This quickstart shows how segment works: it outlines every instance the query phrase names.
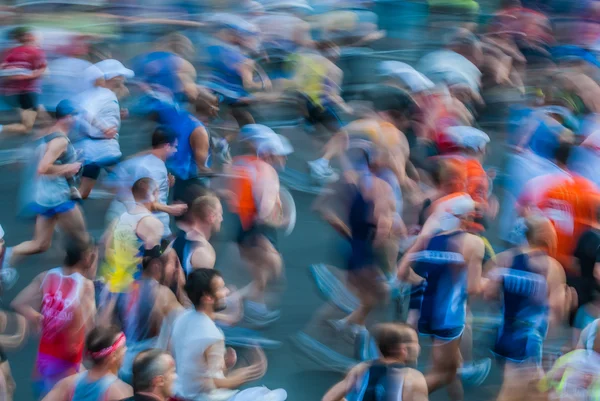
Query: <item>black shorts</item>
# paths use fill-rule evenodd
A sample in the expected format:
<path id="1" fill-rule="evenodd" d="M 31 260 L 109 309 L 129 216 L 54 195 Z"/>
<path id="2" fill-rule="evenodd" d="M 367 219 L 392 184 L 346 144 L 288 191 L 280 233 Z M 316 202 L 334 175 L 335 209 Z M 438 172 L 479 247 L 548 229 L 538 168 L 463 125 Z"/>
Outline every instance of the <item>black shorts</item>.
<path id="1" fill-rule="evenodd" d="M 120 159 L 118 158 L 113 159 L 105 161 L 107 162 L 96 163 L 92 163 L 84 165 L 82 172 L 82 177 L 88 178 L 93 180 L 97 180 L 100 174 L 101 170 L 111 167 L 119 163 Z"/>
<path id="2" fill-rule="evenodd" d="M 240 221 L 240 230 L 236 239 L 237 243 L 243 246 L 251 247 L 256 245 L 258 237 L 263 237 L 267 239 L 273 246 L 278 251 L 277 229 L 273 227 L 262 224 L 254 224 L 248 229 L 244 229 L 241 225 Z"/>
<path id="3" fill-rule="evenodd" d="M 24 93 L 6 96 L 5 100 L 11 107 L 15 108 L 19 108 L 23 110 L 37 110 L 39 106 L 39 94 L 34 92 Z"/>
<path id="4" fill-rule="evenodd" d="M 307 104 L 308 120 L 311 124 L 322 124 L 329 132 L 334 133 L 338 132 L 343 126 L 343 122 L 344 115 L 341 109 L 335 105 L 323 106 L 316 106 L 310 99 L 306 99 Z"/>

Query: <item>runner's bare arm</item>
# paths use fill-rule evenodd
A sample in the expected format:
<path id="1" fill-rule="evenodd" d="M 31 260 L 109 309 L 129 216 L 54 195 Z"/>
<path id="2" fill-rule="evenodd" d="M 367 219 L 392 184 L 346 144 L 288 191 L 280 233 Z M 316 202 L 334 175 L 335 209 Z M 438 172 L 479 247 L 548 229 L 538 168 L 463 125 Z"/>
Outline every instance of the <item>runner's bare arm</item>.
<path id="1" fill-rule="evenodd" d="M 11 303 L 11 307 L 18 313 L 23 316 L 32 324 L 36 326 L 40 325 L 42 316 L 39 311 L 42 301 L 42 295 L 40 289 L 47 272 L 44 272 L 35 277 L 35 279 L 19 293 Z"/>
<path id="2" fill-rule="evenodd" d="M 52 389 L 41 401 L 70 401 L 71 397 L 70 396 L 73 390 L 78 375 L 73 375 L 59 381 Z"/>
<path id="3" fill-rule="evenodd" d="M 420 372 L 414 369 L 410 369 L 410 372 L 406 373 L 406 377 L 404 379 L 403 393 L 401 399 L 404 401 L 428 401 L 428 387 L 424 375 Z"/>
<path id="4" fill-rule="evenodd" d="M 336 384 L 326 393 L 322 399 L 322 401 L 344 401 L 347 394 L 351 392 L 352 389 L 356 384 L 359 379 L 369 367 L 369 365 L 365 363 L 361 363 L 350 370 L 344 379 Z"/>
<path id="5" fill-rule="evenodd" d="M 197 167 L 200 172 L 207 172 L 211 170 L 205 166 L 208 157 L 209 151 L 209 136 L 206 130 L 203 126 L 198 126 L 200 127 L 195 128 L 191 135 L 189 140 Z"/>
<path id="6" fill-rule="evenodd" d="M 213 269 L 216 261 L 216 256 L 213 248 L 208 244 L 198 247 L 193 253 L 191 257 L 191 261 L 192 269 L 202 268 L 206 268 Z"/>
<path id="7" fill-rule="evenodd" d="M 114 384 L 110 386 L 105 397 L 105 401 L 118 401 L 133 396 L 133 390 L 131 386 L 119 380 L 114 383 Z"/>
<path id="8" fill-rule="evenodd" d="M 19 347 L 22 343 L 27 333 L 27 320 L 23 316 L 19 314 L 14 314 L 17 321 L 17 328 L 15 333 L 10 335 L 0 335 L 0 346 L 5 349 L 13 349 Z M 1 312 L 3 315 L 3 319 L 7 319 L 8 317 L 6 312 Z"/>
<path id="9" fill-rule="evenodd" d="M 180 57 L 180 63 L 177 73 L 179 80 L 188 99 L 193 100 L 197 98 L 198 94 L 198 88 L 196 84 L 196 78 L 197 74 L 195 69 L 193 65 L 188 61 Z"/>
<path id="10" fill-rule="evenodd" d="M 97 313 L 96 303 L 95 298 L 95 290 L 94 283 L 90 280 L 86 280 L 81 302 L 84 315 L 85 332 L 88 333 L 94 326 L 95 321 Z"/>
<path id="11" fill-rule="evenodd" d="M 159 295 L 158 299 L 160 302 L 156 305 L 160 307 L 161 320 L 173 312 L 179 312 L 183 310 L 183 306 L 180 304 L 175 295 L 169 288 L 161 285 L 159 288 Z"/>
<path id="12" fill-rule="evenodd" d="M 550 262 L 546 279 L 547 281 L 549 301 L 549 305 L 551 313 L 550 318 L 553 323 L 560 323 L 568 316 L 572 309 L 577 306 L 573 302 L 572 292 L 569 286 L 567 286 L 565 273 L 563 268 L 558 261 L 548 256 Z"/>
<path id="13" fill-rule="evenodd" d="M 69 175 L 73 175 L 72 170 L 74 169 L 74 165 L 81 165 L 78 163 L 74 163 L 62 165 L 54 165 L 55 161 L 67 150 L 68 141 L 66 138 L 56 138 L 49 142 L 45 153 L 38 165 L 37 172 L 40 175 L 58 176 Z"/>
<path id="14" fill-rule="evenodd" d="M 467 272 L 468 276 L 467 287 L 467 293 L 470 295 L 476 295 L 480 293 L 482 289 L 482 279 L 481 275 L 482 269 L 482 263 L 485 252 L 485 245 L 482 239 L 475 235 L 471 234 L 466 234 L 464 248 L 464 254 L 467 265 Z"/>
<path id="15" fill-rule="evenodd" d="M 149 250 L 158 245 L 160 245 L 161 241 L 164 231 L 164 227 L 162 223 L 156 217 L 152 216 L 147 216 L 149 217 L 142 218 L 139 223 L 137 229 L 137 234 L 144 242 L 145 249 Z"/>

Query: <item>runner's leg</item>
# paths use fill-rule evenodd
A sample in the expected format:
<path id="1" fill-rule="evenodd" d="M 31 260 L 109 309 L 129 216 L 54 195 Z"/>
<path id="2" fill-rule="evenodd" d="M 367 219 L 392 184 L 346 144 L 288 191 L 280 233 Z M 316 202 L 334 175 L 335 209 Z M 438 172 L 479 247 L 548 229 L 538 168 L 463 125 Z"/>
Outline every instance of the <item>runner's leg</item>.
<path id="1" fill-rule="evenodd" d="M 65 233 L 69 235 L 73 238 L 83 242 L 89 241 L 89 235 L 86 229 L 85 220 L 79 205 L 76 205 L 74 208 L 64 213 L 57 215 L 57 221 L 60 227 Z"/>
<path id="2" fill-rule="evenodd" d="M 463 400 L 464 396 L 462 385 L 456 378 L 457 370 L 460 364 L 460 350 L 459 352 L 460 337 L 447 342 L 435 339 L 433 343 L 432 352 L 432 365 L 431 369 L 425 376 L 430 394 L 444 386 L 449 386 L 448 389 L 449 396 L 452 401 Z"/>
<path id="3" fill-rule="evenodd" d="M 10 248 L 10 254 L 7 261 L 9 265 L 13 265 L 21 258 L 25 256 L 45 252 L 50 248 L 55 226 L 57 222 L 57 216 L 47 217 L 40 215 L 38 215 L 36 219 L 34 235 L 32 240 L 23 242 L 20 244 Z"/>

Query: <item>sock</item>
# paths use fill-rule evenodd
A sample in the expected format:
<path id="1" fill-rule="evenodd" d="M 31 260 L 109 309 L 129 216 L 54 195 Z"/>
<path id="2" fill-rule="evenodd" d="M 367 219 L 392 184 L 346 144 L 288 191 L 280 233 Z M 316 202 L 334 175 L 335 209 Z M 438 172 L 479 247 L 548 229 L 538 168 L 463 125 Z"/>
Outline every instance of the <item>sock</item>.
<path id="1" fill-rule="evenodd" d="M 313 161 L 312 164 L 316 165 L 320 167 L 325 168 L 329 167 L 329 162 L 328 160 L 323 158 L 320 158 Z"/>

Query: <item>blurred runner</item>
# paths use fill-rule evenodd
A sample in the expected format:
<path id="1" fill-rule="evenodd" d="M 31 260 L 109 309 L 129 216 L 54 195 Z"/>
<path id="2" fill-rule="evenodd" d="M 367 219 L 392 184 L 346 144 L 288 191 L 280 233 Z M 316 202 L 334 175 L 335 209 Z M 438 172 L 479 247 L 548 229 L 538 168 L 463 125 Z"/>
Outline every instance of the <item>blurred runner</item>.
<path id="1" fill-rule="evenodd" d="M 41 92 L 41 78 L 46 69 L 46 57 L 43 50 L 38 46 L 36 38 L 28 27 L 18 27 L 13 30 L 10 35 L 19 45 L 11 49 L 5 54 L 0 67 L 3 76 L 2 91 L 11 106 L 19 111 L 21 122 L 16 124 L 0 125 L 0 132 L 26 134 L 32 131 L 39 109 L 39 96 Z"/>
<path id="2" fill-rule="evenodd" d="M 235 157 L 229 170 L 225 173 L 231 177 L 229 186 L 233 195 L 230 200 L 230 208 L 239 218 L 241 227 L 237 239 L 241 256 L 249 266 L 253 281 L 247 288 L 245 311 L 245 318 L 254 325 L 263 326 L 271 323 L 279 318 L 279 311 L 269 311 L 264 300 L 268 282 L 282 275 L 282 259 L 277 249 L 277 227 L 284 225 L 282 204 L 279 195 L 279 179 L 276 169 L 284 167 L 285 159 L 293 150 L 287 139 L 274 133 L 270 128 L 262 125 L 251 124 L 243 127 L 238 138 L 244 148 L 243 155 Z"/>
<path id="3" fill-rule="evenodd" d="M 172 313 L 178 312 L 183 308 L 173 293 L 168 287 L 161 284 L 165 272 L 163 261 L 159 258 L 150 256 L 143 258 L 141 277 L 132 283 L 127 292 L 121 293 L 111 302 L 103 306 L 99 313 L 106 319 L 100 322 L 105 325 L 113 323 L 121 327 L 127 338 L 127 349 L 118 376 L 127 383 L 132 384 L 132 368 L 134 359 L 139 353 L 154 347 L 164 319 Z"/>
<path id="4" fill-rule="evenodd" d="M 152 400 L 159 401 L 169 401 L 174 394 L 174 384 L 177 377 L 174 360 L 170 354 L 162 350 L 154 348 L 149 350 L 143 351 L 137 355 L 133 363 L 133 382 L 134 396 L 120 401 L 148 401 Z"/>
<path id="5" fill-rule="evenodd" d="M 124 96 L 129 92 L 124 86 L 125 79 L 134 77 L 133 71 L 125 68 L 118 60 L 104 60 L 89 68 L 86 72 L 90 80 L 96 83 L 94 87 L 82 93 L 73 100 L 82 111 L 94 129 L 89 138 L 84 139 L 78 143 L 82 150 L 85 161 L 80 188 L 81 196 L 84 200 L 88 197 L 98 178 L 102 169 L 106 169 L 115 165 L 122 156 L 118 140 L 121 123 L 121 111 L 119 103 L 119 98 Z"/>
<path id="6" fill-rule="evenodd" d="M 223 216 L 223 210 L 219 198 L 209 191 L 194 200 L 188 217 L 189 222 L 179 222 L 181 230 L 173 244 L 173 248 L 179 257 L 185 276 L 189 275 L 194 269 L 201 268 L 214 268 L 216 260 L 216 253 L 209 241 L 213 233 L 220 232 Z"/>
<path id="7" fill-rule="evenodd" d="M 64 400 L 77 401 L 116 401 L 133 395 L 132 388 L 116 376 L 126 351 L 126 337 L 116 326 L 98 326 L 90 331 L 85 340 L 86 353 L 91 362 L 90 369 L 80 373 L 72 375 L 60 381 L 42 401 Z"/>
<path id="8" fill-rule="evenodd" d="M 551 256 L 556 250 L 556 235 L 551 222 L 543 216 L 529 216 L 526 221 L 528 244 L 499 254 L 496 259 L 496 267 L 489 272 L 489 280 L 484 291 L 487 298 L 496 298 L 502 295 L 503 315 L 503 322 L 493 351 L 504 359 L 504 377 L 498 400 L 529 399 L 531 390 L 531 383 L 540 379 L 543 343 L 550 324 L 559 325 L 568 314 L 572 305 L 571 292 L 566 285 L 564 271 L 558 262 Z"/>
<path id="9" fill-rule="evenodd" d="M 425 282 L 425 287 L 420 303 L 420 314 L 418 322 L 418 333 L 431 336 L 433 341 L 431 370 L 425 376 L 430 394 L 446 385 L 451 400 L 464 400 L 462 384 L 456 375 L 461 362 L 459 349 L 460 341 L 465 326 L 467 297 L 479 294 L 481 290 L 481 280 L 482 264 L 485 248 L 482 239 L 466 231 L 475 214 L 475 202 L 466 193 L 456 193 L 438 200 L 437 215 L 432 217 L 438 229 L 427 231 L 428 236 L 421 236 L 411 251 L 402 257 L 398 270 L 398 278 L 416 285 Z M 480 367 L 480 375 L 484 377 L 489 373 L 489 365 Z"/>
<path id="10" fill-rule="evenodd" d="M 150 208 L 157 201 L 159 193 L 157 184 L 150 178 L 145 177 L 137 180 L 133 185 L 131 190 L 135 204 L 121 215 L 108 229 L 104 240 L 106 245 L 105 262 L 101 272 L 107 289 L 110 293 L 117 293 L 126 291 L 139 274 L 143 257 L 148 256 L 158 257 L 161 253 L 161 240 L 163 236 L 163 223 L 153 215 Z"/>
<path id="11" fill-rule="evenodd" d="M 427 383 L 422 373 L 412 367 L 417 361 L 420 351 L 417 333 L 410 326 L 392 323 L 377 324 L 373 330 L 373 334 L 379 353 L 379 359 L 357 365 L 347 374 L 346 378 L 331 388 L 323 398 L 323 401 L 368 401 L 380 399 L 392 399 L 404 401 L 424 401 L 428 399 Z"/>
<path id="12" fill-rule="evenodd" d="M 215 314 L 226 307 L 225 298 L 228 292 L 220 273 L 213 269 L 200 268 L 195 270 L 189 275 L 185 288 L 194 309 L 186 311 L 176 318 L 170 333 L 169 349 L 174 357 L 178 374 L 175 385 L 176 398 L 183 400 L 208 400 L 212 401 L 223 400 L 249 401 L 271 397 L 275 401 L 283 401 L 288 397 L 284 390 L 269 391 L 266 387 L 238 390 L 243 384 L 259 379 L 265 374 L 267 365 L 266 357 L 260 348 L 254 349 L 249 358 L 249 366 L 234 368 L 237 359 L 234 351 L 225 347 L 225 339 L 223 333 L 214 322 Z"/>
<path id="13" fill-rule="evenodd" d="M 30 164 L 26 183 L 22 190 L 25 195 L 26 208 L 36 216 L 35 230 L 33 239 L 15 246 L 7 248 L 4 254 L 2 279 L 9 284 L 17 279 L 16 272 L 8 268 L 13 265 L 23 256 L 45 252 L 50 247 L 56 224 L 68 235 L 82 242 L 88 242 L 88 236 L 81 208 L 73 198 L 74 192 L 69 180 L 81 170 L 81 164 L 77 160 L 76 153 L 67 136 L 74 121 L 73 116 L 77 113 L 73 104 L 68 101 L 63 101 L 57 107 L 56 115 L 57 121 L 38 142 L 36 149 L 36 159 Z"/>
<path id="14" fill-rule="evenodd" d="M 65 241 L 66 254 L 63 266 L 41 273 L 10 303 L 14 309 L 26 318 L 35 329 L 41 331 L 41 335 L 34 374 L 35 390 L 38 399 L 44 397 L 60 380 L 81 370 L 83 357 L 85 335 L 93 326 L 96 310 L 94 294 L 94 286 L 91 280 L 95 277 L 97 265 L 97 247 L 91 243 L 82 243 L 72 237 Z"/>

